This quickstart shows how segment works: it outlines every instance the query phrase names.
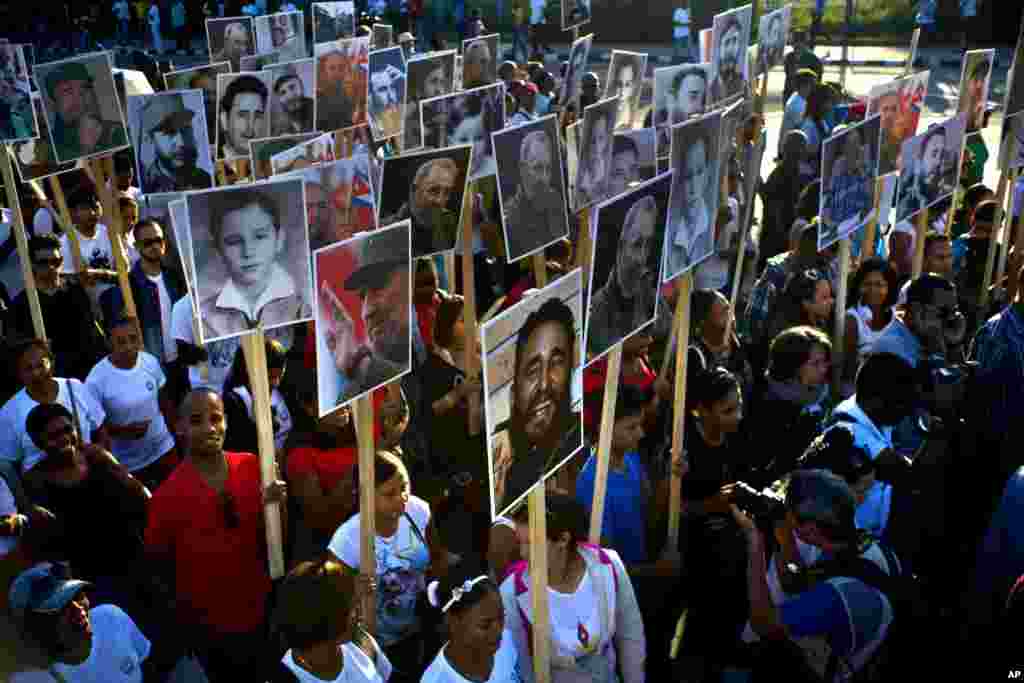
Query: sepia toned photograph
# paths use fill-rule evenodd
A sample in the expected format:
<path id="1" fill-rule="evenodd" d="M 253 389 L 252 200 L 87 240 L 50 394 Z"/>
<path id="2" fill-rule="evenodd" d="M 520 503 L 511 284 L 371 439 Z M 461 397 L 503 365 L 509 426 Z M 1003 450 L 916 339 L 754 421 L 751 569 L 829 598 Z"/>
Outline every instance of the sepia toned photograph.
<path id="1" fill-rule="evenodd" d="M 468 182 L 468 173 L 472 148 L 469 144 L 436 150 L 419 152 L 384 158 L 381 180 L 379 214 L 379 225 L 383 227 L 406 220 L 411 220 L 412 245 L 413 256 L 417 258 L 453 249 L 461 225 L 464 195 Z"/>
<path id="2" fill-rule="evenodd" d="M 0 46 L 0 141 L 7 142 L 25 141 L 39 136 L 40 132 L 31 98 L 31 86 L 29 76 L 29 66 L 25 59 L 24 46 L 20 45 L 5 44 Z"/>
<path id="3" fill-rule="evenodd" d="M 492 134 L 505 128 L 505 87 L 503 83 L 497 83 L 426 100 L 420 102 L 421 116 L 421 128 L 423 132 L 423 148 L 436 149 L 462 144 L 469 144 L 473 146 L 472 164 L 470 170 L 470 181 L 493 175 L 498 171 L 491 139 Z"/>
<path id="4" fill-rule="evenodd" d="M 271 136 L 279 136 L 312 132 L 316 130 L 315 102 L 315 65 L 313 59 L 305 59 L 267 67 L 272 94 L 270 112 Z"/>
<path id="5" fill-rule="evenodd" d="M 492 515 L 504 515 L 538 485 L 553 474 L 583 447 L 582 418 L 582 390 L 583 286 L 581 270 L 577 268 L 485 323 L 481 329 L 485 417 Z"/>
<path id="6" fill-rule="evenodd" d="M 450 50 L 415 57 L 407 62 L 407 90 L 406 111 L 403 135 L 403 150 L 410 151 L 424 145 L 421 124 L 420 105 L 422 101 L 451 94 L 455 88 L 454 74 L 455 50 Z M 444 110 L 438 110 L 434 115 L 446 118 Z M 441 125 L 442 121 L 431 121 L 434 125 Z"/>
<path id="7" fill-rule="evenodd" d="M 670 155 L 671 127 L 693 117 L 705 114 L 709 104 L 711 73 L 711 63 L 701 63 L 659 68 L 654 70 L 654 112 L 653 119 L 658 135 L 657 157 L 661 158 Z"/>
<path id="8" fill-rule="evenodd" d="M 882 143 L 879 174 L 884 175 L 900 170 L 900 155 L 905 141 L 915 136 L 928 88 L 930 72 L 925 71 L 903 78 L 880 84 L 871 89 L 868 99 L 867 115 L 881 115 Z"/>
<path id="9" fill-rule="evenodd" d="M 615 345 L 652 322 L 656 316 L 659 298 L 660 274 L 672 176 L 669 171 L 595 207 L 593 223 L 597 226 L 593 241 L 586 325 L 586 362 L 590 363 L 601 357 Z M 670 315 L 666 308 L 663 314 Z"/>
<path id="10" fill-rule="evenodd" d="M 164 73 L 165 89 L 169 91 L 198 89 L 203 92 L 208 141 L 212 146 L 216 140 L 216 129 L 218 125 L 217 106 L 217 74 L 227 74 L 231 72 L 231 65 L 227 61 L 176 71 L 171 71 Z"/>
<path id="11" fill-rule="evenodd" d="M 406 100 L 406 67 L 403 53 L 400 47 L 372 51 L 369 55 L 369 83 L 368 104 L 369 120 L 372 134 L 375 140 L 382 140 L 401 135 L 404 123 L 404 111 Z"/>
<path id="12" fill-rule="evenodd" d="M 897 193 L 895 222 L 909 220 L 922 211 L 945 199 L 954 193 L 959 176 L 963 137 L 966 131 L 966 114 L 960 114 L 940 124 L 932 124 L 925 132 L 904 142 L 902 153 L 902 165 Z"/>
<path id="13" fill-rule="evenodd" d="M 862 122 L 844 129 L 823 142 L 822 153 L 822 183 L 818 245 L 820 251 L 865 226 L 874 217 L 874 192 L 878 175 L 881 134 L 880 116 L 875 115 Z"/>
<path id="14" fill-rule="evenodd" d="M 60 61 L 35 65 L 34 78 L 43 94 L 43 105 L 56 160 L 60 163 L 109 154 L 128 146 L 128 137 L 114 81 L 109 55 L 103 51 Z"/>
<path id="15" fill-rule="evenodd" d="M 574 206 L 577 211 L 608 198 L 611 175 L 612 149 L 612 140 L 618 108 L 618 98 L 614 97 L 594 104 L 584 109 L 583 122 L 579 142 L 580 147 L 576 180 L 576 193 Z"/>
<path id="16" fill-rule="evenodd" d="M 711 65 L 712 69 L 711 100 L 715 104 L 743 95 L 751 78 L 748 71 L 747 48 L 750 43 L 752 12 L 752 5 L 747 5 L 731 11 L 716 15 L 713 20 Z"/>
<path id="17" fill-rule="evenodd" d="M 318 405 L 320 417 L 327 414 L 410 371 L 412 336 L 412 263 L 410 251 L 410 223 L 406 221 L 314 251 L 315 322 Z"/>
<path id="18" fill-rule="evenodd" d="M 354 37 L 356 16 L 355 3 L 351 1 L 341 1 L 337 2 L 318 2 L 312 4 L 312 11 L 314 44 L 334 41 Z"/>
<path id="19" fill-rule="evenodd" d="M 618 119 L 616 125 L 617 129 L 629 129 L 638 124 L 640 99 L 646 72 L 647 54 L 641 53 L 613 50 L 605 84 L 604 98 L 619 96 Z"/>
<path id="20" fill-rule="evenodd" d="M 227 61 L 231 64 L 231 70 L 235 72 L 241 72 L 241 57 L 255 55 L 255 43 L 253 35 L 253 18 L 248 16 L 237 16 L 224 18 L 206 19 L 207 38 L 211 63 Z"/>
<path id="21" fill-rule="evenodd" d="M 303 12 L 281 12 L 279 13 L 254 17 L 254 25 L 257 54 L 277 53 L 280 62 L 289 62 L 307 58 L 310 54 L 306 44 L 306 38 Z"/>
<path id="22" fill-rule="evenodd" d="M 18 172 L 22 182 L 37 180 L 72 170 L 77 167 L 77 162 L 73 161 L 62 163 L 57 162 L 45 114 L 42 107 L 42 98 L 39 92 L 35 92 L 31 99 L 40 131 L 39 137 L 11 144 L 9 148 L 13 154 Z"/>
<path id="23" fill-rule="evenodd" d="M 142 194 L 178 192 L 213 188 L 214 168 L 209 142 L 206 136 L 205 108 L 202 90 L 183 90 L 127 97 L 127 107 L 129 124 L 137 169 L 136 178 Z"/>
<path id="24" fill-rule="evenodd" d="M 261 71 L 237 74 L 218 74 L 218 105 L 217 158 L 231 159 L 250 156 L 249 141 L 256 139 L 270 137 L 269 117 L 268 113 L 270 76 L 268 72 Z"/>
<path id="25" fill-rule="evenodd" d="M 507 258 L 510 263 L 542 250 L 549 245 L 569 235 L 564 177 L 560 170 L 562 166 L 557 117 L 553 114 L 517 127 L 507 128 L 493 134 L 494 155 L 501 170 L 497 178 Z"/>
<path id="26" fill-rule="evenodd" d="M 269 329 L 312 319 L 310 261 L 303 182 L 296 177 L 186 194 L 194 269 L 193 291 L 198 304 L 201 336 L 204 343 L 242 334 L 258 326 Z"/>
<path id="27" fill-rule="evenodd" d="M 470 89 L 494 83 L 498 80 L 497 71 L 499 56 L 499 44 L 500 38 L 498 34 L 491 34 L 462 41 L 462 76 L 460 81 L 463 89 Z"/>
<path id="28" fill-rule="evenodd" d="M 316 73 L 316 101 L 317 129 L 321 131 L 333 131 L 367 122 L 369 37 L 362 37 L 315 45 Z"/>

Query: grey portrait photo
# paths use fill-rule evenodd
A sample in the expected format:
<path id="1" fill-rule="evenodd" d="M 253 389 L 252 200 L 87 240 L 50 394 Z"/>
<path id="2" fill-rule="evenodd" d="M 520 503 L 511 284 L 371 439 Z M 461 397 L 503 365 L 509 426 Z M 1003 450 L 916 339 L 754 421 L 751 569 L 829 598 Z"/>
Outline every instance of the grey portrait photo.
<path id="1" fill-rule="evenodd" d="M 493 175 L 498 171 L 492 146 L 491 135 L 505 127 L 505 86 L 501 82 L 426 100 L 420 102 L 423 147 L 433 149 L 462 144 L 471 144 L 473 148 L 470 181 Z"/>
<path id="2" fill-rule="evenodd" d="M 269 329 L 312 319 L 309 248 L 303 182 L 300 178 L 269 181 L 186 194 L 190 235 L 195 270 L 192 291 L 198 303 L 201 341 L 205 343 L 239 335 L 259 326 Z"/>
<path id="3" fill-rule="evenodd" d="M 672 127 L 671 162 L 673 177 L 664 254 L 663 283 L 671 280 L 694 267 L 711 255 L 714 247 L 715 220 L 719 206 L 720 166 L 719 152 L 722 123 L 720 110 Z"/>
<path id="4" fill-rule="evenodd" d="M 535 121 L 502 130 L 493 134 L 493 146 L 498 168 L 497 183 L 508 262 L 510 263 L 542 250 L 547 246 L 568 236 L 568 219 L 565 201 L 566 195 L 556 115 L 552 114 Z"/>
<path id="5" fill-rule="evenodd" d="M 654 124 L 658 134 L 658 142 L 657 155 L 659 159 L 670 155 L 671 127 L 706 112 L 709 104 L 711 76 L 711 63 L 700 63 L 659 68 L 654 70 Z"/>
<path id="6" fill-rule="evenodd" d="M 411 370 L 412 318 L 412 286 L 409 221 L 404 221 L 315 251 L 313 255 L 316 304 L 315 330 L 318 400 L 319 414 L 323 416 L 382 385 L 406 374 Z"/>
<path id="7" fill-rule="evenodd" d="M 468 184 L 468 171 L 472 149 L 468 144 L 436 150 L 411 153 L 384 159 L 381 174 L 379 217 L 379 225 L 383 227 L 406 220 L 411 220 L 413 256 L 417 258 L 453 249 L 462 221 L 464 195 Z"/>
<path id="8" fill-rule="evenodd" d="M 218 75 L 218 125 L 216 145 L 218 151 L 217 158 L 232 159 L 250 156 L 249 142 L 254 139 L 269 137 L 270 119 L 268 110 L 270 89 L 270 73 L 265 71 L 236 74 Z"/>
<path id="9" fill-rule="evenodd" d="M 76 161 L 61 163 L 57 162 L 49 131 L 45 114 L 42 108 L 42 99 L 40 93 L 34 92 L 31 99 L 35 113 L 36 119 L 40 127 L 40 134 L 37 138 L 11 144 L 9 148 L 13 154 L 21 181 L 26 182 L 36 180 L 72 170 L 78 165 Z"/>
<path id="10" fill-rule="evenodd" d="M 712 51 L 711 60 L 713 77 L 711 89 L 711 101 L 717 103 L 734 98 L 743 94 L 749 81 L 747 49 L 750 42 L 752 13 L 752 7 L 748 5 L 715 16 L 713 20 L 712 35 Z"/>
<path id="11" fill-rule="evenodd" d="M 609 197 L 615 197 L 624 192 L 634 184 L 653 178 L 656 171 L 655 145 L 656 131 L 651 128 L 628 130 L 614 133 L 611 175 L 609 183 Z"/>
<path id="12" fill-rule="evenodd" d="M 401 135 L 404 123 L 404 111 L 406 99 L 406 67 L 403 53 L 401 47 L 394 47 L 369 52 L 369 80 L 368 109 L 371 131 L 375 140 L 382 140 Z"/>
<path id="13" fill-rule="evenodd" d="M 576 178 L 576 190 L 574 209 L 578 211 L 609 197 L 609 187 L 611 176 L 612 148 L 612 139 L 618 108 L 618 97 L 613 97 L 594 104 L 584 109 L 583 125 L 579 142 L 580 148 Z"/>
<path id="14" fill-rule="evenodd" d="M 23 45 L 5 44 L 0 46 L 0 140 L 7 142 L 25 141 L 39 136 L 39 129 L 31 100 L 31 87 L 29 77 L 29 67 L 25 60 Z"/>
<path id="15" fill-rule="evenodd" d="M 254 21 L 256 44 L 256 50 L 258 54 L 273 52 L 278 53 L 280 62 L 288 62 L 306 58 L 310 56 L 306 43 L 306 38 L 303 12 L 281 12 L 276 14 L 257 16 Z"/>
<path id="16" fill-rule="evenodd" d="M 592 244 L 591 280 L 587 289 L 589 294 L 586 336 L 587 364 L 598 359 L 614 346 L 654 320 L 658 308 L 661 265 L 672 175 L 671 170 L 595 208 L 594 223 L 597 227 Z M 659 312 L 671 315 L 667 310 Z"/>
<path id="17" fill-rule="evenodd" d="M 354 36 L 356 15 L 354 1 L 340 1 L 338 2 L 321 2 L 312 4 L 312 9 L 314 44 L 350 38 Z"/>
<path id="18" fill-rule="evenodd" d="M 209 142 L 206 135 L 205 107 L 202 90 L 180 90 L 147 95 L 131 96 L 127 98 L 128 117 L 137 168 L 137 181 L 142 194 L 190 191 L 213 188 L 213 162 Z"/>
<path id="19" fill-rule="evenodd" d="M 271 66 L 265 69 L 269 74 L 271 89 L 271 106 L 270 110 L 271 136 L 279 136 L 311 132 L 316 129 L 315 90 L 315 66 L 314 59 L 310 58 Z"/>
<path id="20" fill-rule="evenodd" d="M 43 105 L 56 159 L 60 163 L 110 154 L 128 146 L 128 137 L 114 81 L 109 52 L 99 52 L 65 60 L 35 65 L 34 78 L 43 94 Z"/>
<path id="21" fill-rule="evenodd" d="M 759 43 L 758 60 L 758 75 L 783 64 L 785 49 L 789 39 L 792 5 L 786 5 L 779 9 L 765 14 L 760 18 L 758 37 Z"/>
<path id="22" fill-rule="evenodd" d="M 407 91 L 406 112 L 403 137 L 404 141 L 403 149 L 409 151 L 424 145 L 421 125 L 420 104 L 423 100 L 451 94 L 455 88 L 454 74 L 455 50 L 449 50 L 415 57 L 407 62 Z M 440 110 L 437 115 L 444 116 Z"/>
<path id="23" fill-rule="evenodd" d="M 238 16 L 234 17 L 206 19 L 207 38 L 211 63 L 226 61 L 230 62 L 232 71 L 237 72 L 241 71 L 241 57 L 255 54 L 255 43 L 253 35 L 253 18 L 248 16 Z"/>
<path id="24" fill-rule="evenodd" d="M 573 42 L 570 52 L 567 66 L 560 93 L 560 101 L 564 103 L 573 103 L 580 93 L 580 82 L 587 68 L 589 53 L 593 39 L 593 34 L 588 34 Z"/>
<path id="25" fill-rule="evenodd" d="M 394 43 L 393 34 L 393 28 L 390 24 L 376 23 L 372 25 L 371 43 L 373 49 L 378 50 L 392 47 Z"/>
<path id="26" fill-rule="evenodd" d="M 874 115 L 864 121 L 836 132 L 822 143 L 822 186 L 819 215 L 819 251 L 865 226 L 874 214 L 874 192 L 879 169 L 881 134 L 880 116 Z"/>
<path id="27" fill-rule="evenodd" d="M 901 155 L 903 163 L 898 186 L 895 222 L 909 220 L 922 211 L 953 194 L 957 185 L 961 166 L 962 141 L 966 130 L 966 114 L 960 114 L 940 124 L 932 124 L 925 132 L 904 142 Z"/>
<path id="28" fill-rule="evenodd" d="M 646 73 L 647 53 L 641 53 L 613 50 L 605 84 L 604 98 L 619 96 L 618 119 L 616 125 L 616 129 L 633 128 L 636 124 L 640 114 L 639 107 L 644 78 Z"/>
<path id="29" fill-rule="evenodd" d="M 591 9 L 590 11 L 591 0 L 560 0 L 561 20 L 561 26 L 563 31 L 578 27 L 590 22 L 591 18 Z"/>
<path id="30" fill-rule="evenodd" d="M 463 41 L 462 46 L 462 74 L 461 83 L 464 90 L 494 83 L 497 79 L 497 70 L 499 55 L 499 34 L 491 34 Z"/>
<path id="31" fill-rule="evenodd" d="M 169 91 L 174 90 L 187 90 L 198 89 L 203 92 L 208 141 L 212 145 L 216 140 L 216 129 L 218 124 L 217 107 L 217 74 L 227 74 L 231 72 L 231 65 L 227 61 L 176 71 L 171 71 L 164 73 L 165 89 Z"/>

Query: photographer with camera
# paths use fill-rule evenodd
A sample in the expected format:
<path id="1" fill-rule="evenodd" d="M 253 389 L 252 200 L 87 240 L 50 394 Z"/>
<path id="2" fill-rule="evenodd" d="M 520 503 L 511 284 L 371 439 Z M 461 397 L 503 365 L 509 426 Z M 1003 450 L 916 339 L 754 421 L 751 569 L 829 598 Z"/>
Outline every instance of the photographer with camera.
<path id="1" fill-rule="evenodd" d="M 732 517 L 742 530 L 747 546 L 747 596 L 750 607 L 750 620 L 743 637 L 750 645 L 751 662 L 755 681 L 769 680 L 785 669 L 788 680 L 809 681 L 835 681 L 850 677 L 870 662 L 886 638 L 896 613 L 895 592 L 889 579 L 902 574 L 896 557 L 857 529 L 855 522 L 856 498 L 849 485 L 833 473 L 822 470 L 796 470 L 787 487 L 784 518 L 772 530 L 779 547 L 769 563 L 764 535 L 752 519 L 735 505 L 731 506 Z"/>

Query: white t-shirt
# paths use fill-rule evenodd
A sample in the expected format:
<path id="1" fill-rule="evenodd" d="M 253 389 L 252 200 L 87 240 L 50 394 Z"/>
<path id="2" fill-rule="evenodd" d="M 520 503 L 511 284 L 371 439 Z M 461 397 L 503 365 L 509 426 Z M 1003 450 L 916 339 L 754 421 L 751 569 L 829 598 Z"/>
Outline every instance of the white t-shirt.
<path id="1" fill-rule="evenodd" d="M 238 336 L 206 344 L 205 348 L 209 356 L 207 367 L 207 376 L 204 380 L 199 366 L 195 365 L 188 368 L 190 384 L 193 389 L 208 388 L 221 392 L 230 370 L 236 352 L 240 344 Z M 173 304 L 171 316 L 171 334 L 174 341 L 180 340 L 189 344 L 196 344 L 192 321 L 193 312 L 191 295 L 187 294 Z"/>
<path id="2" fill-rule="evenodd" d="M 35 213 L 33 217 L 33 229 L 35 235 L 52 234 L 54 231 L 54 225 L 53 216 L 50 210 L 46 207 L 40 207 Z"/>
<path id="3" fill-rule="evenodd" d="M 378 636 L 383 646 L 387 647 L 408 635 L 418 631 L 418 620 L 415 613 L 417 596 L 425 589 L 425 571 L 430 561 L 429 550 L 423 540 L 430 520 L 430 507 L 425 501 L 415 496 L 410 496 L 405 515 L 400 518 L 395 536 L 387 538 L 375 536 L 376 572 L 378 581 L 377 602 L 377 620 Z M 360 568 L 360 515 L 356 514 L 337 529 L 328 545 L 328 550 L 349 567 Z M 419 533 L 410 526 L 410 517 Z"/>
<path id="4" fill-rule="evenodd" d="M 5 478 L 0 475 L 0 518 L 19 513 L 18 512 L 13 493 L 9 487 Z M 19 541 L 18 537 L 0 536 L 0 559 L 11 553 L 17 546 Z"/>
<path id="5" fill-rule="evenodd" d="M 507 631 L 503 631 L 500 646 L 495 654 L 493 666 L 491 673 L 484 683 L 522 683 L 523 679 L 518 658 L 518 654 L 513 639 Z M 473 683 L 468 679 L 464 678 L 450 663 L 445 656 L 446 644 L 438 654 L 422 676 L 420 683 Z"/>
<path id="6" fill-rule="evenodd" d="M 0 459 L 20 463 L 23 472 L 28 470 L 43 459 L 44 455 L 35 445 L 25 428 L 25 424 L 28 414 L 38 403 L 28 395 L 27 391 L 23 388 L 9 400 L 0 410 Z M 101 427 L 107 418 L 102 405 L 91 389 L 77 379 L 55 378 L 58 385 L 57 402 L 74 414 L 72 409 L 70 383 L 74 394 L 83 442 L 91 442 L 93 433 Z"/>
<path id="7" fill-rule="evenodd" d="M 89 611 L 93 634 L 93 642 L 89 657 L 79 665 L 56 664 L 51 668 L 59 673 L 67 683 L 143 683 L 141 664 L 150 654 L 151 645 L 130 617 L 117 606 L 105 603 Z M 10 683 L 52 683 L 58 679 L 47 671 L 36 670 L 13 674 Z"/>
<path id="8" fill-rule="evenodd" d="M 689 36 L 690 15 L 688 9 L 682 8 L 676 8 L 673 13 L 673 22 L 674 26 L 673 33 L 673 38 L 683 38 Z"/>
<path id="9" fill-rule="evenodd" d="M 293 425 L 293 421 L 284 399 L 279 390 L 275 388 L 271 392 L 271 408 L 274 432 L 275 447 L 279 452 L 283 452 L 285 443 Z M 241 399 L 246 407 L 249 417 L 255 421 L 252 397 L 247 387 L 237 386 L 232 390 Z"/>
<path id="10" fill-rule="evenodd" d="M 139 352 L 134 367 L 126 370 L 116 367 L 109 358 L 104 358 L 92 369 L 86 379 L 86 386 L 90 388 L 101 403 L 111 422 L 120 425 L 150 420 L 145 436 L 137 440 L 112 439 L 112 452 L 129 472 L 134 472 L 156 461 L 174 447 L 174 441 L 159 406 L 159 391 L 166 383 L 166 377 L 157 358 L 146 352 Z"/>
<path id="11" fill-rule="evenodd" d="M 578 658 L 599 653 L 602 634 L 599 601 L 589 572 L 585 572 L 576 590 L 571 595 L 548 589 L 552 640 L 555 649 L 553 653 L 563 657 Z"/>
<path id="12" fill-rule="evenodd" d="M 107 227 L 101 223 L 96 226 L 95 235 L 91 238 L 85 237 L 82 233 L 78 232 L 83 267 L 116 271 L 115 261 Z M 73 253 L 73 246 L 68 236 L 64 234 L 61 238 L 61 248 L 64 262 L 62 272 L 69 274 L 76 274 Z M 98 302 L 101 295 L 115 285 L 110 283 L 98 283 L 87 290 L 94 307 L 94 311 L 98 312 Z"/>
<path id="13" fill-rule="evenodd" d="M 15 249 L 0 265 L 0 280 L 6 289 L 12 301 L 24 290 L 24 282 L 20 259 Z M 14 239 L 13 230 L 13 216 L 8 208 L 0 208 L 0 244 Z"/>
<path id="14" fill-rule="evenodd" d="M 163 272 L 154 276 L 146 275 L 149 280 L 156 285 L 158 294 L 164 351 L 164 362 L 173 362 L 177 357 L 176 345 L 171 331 L 172 305 Z"/>
<path id="15" fill-rule="evenodd" d="M 343 643 L 340 647 L 344 662 L 342 670 L 336 678 L 332 679 L 332 683 L 383 683 L 388 680 L 392 671 L 392 665 L 374 639 L 370 638 L 375 655 L 376 663 L 360 648 L 352 642 Z M 283 664 L 294 673 L 300 683 L 324 683 L 324 679 L 315 676 L 298 665 L 293 658 L 292 650 L 288 650 L 282 659 Z"/>

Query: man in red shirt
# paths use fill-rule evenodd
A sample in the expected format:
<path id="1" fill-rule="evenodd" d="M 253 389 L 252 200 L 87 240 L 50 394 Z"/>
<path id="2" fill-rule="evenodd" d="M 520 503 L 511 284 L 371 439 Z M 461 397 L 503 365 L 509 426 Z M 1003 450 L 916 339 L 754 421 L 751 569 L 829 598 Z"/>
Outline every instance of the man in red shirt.
<path id="1" fill-rule="evenodd" d="M 266 680 L 269 665 L 282 654 L 267 645 L 267 600 L 272 586 L 268 570 L 263 509 L 266 503 L 283 503 L 286 497 L 284 482 L 276 481 L 261 487 L 259 458 L 253 454 L 223 452 L 226 423 L 223 402 L 218 394 L 208 389 L 189 392 L 179 411 L 178 437 L 185 457 L 152 498 L 145 538 L 146 550 L 155 567 L 167 572 L 176 598 L 178 627 L 195 649 L 211 682 Z M 285 517 L 286 507 L 280 504 L 281 515 Z M 282 519 L 282 529 L 287 529 L 287 520 Z"/>

